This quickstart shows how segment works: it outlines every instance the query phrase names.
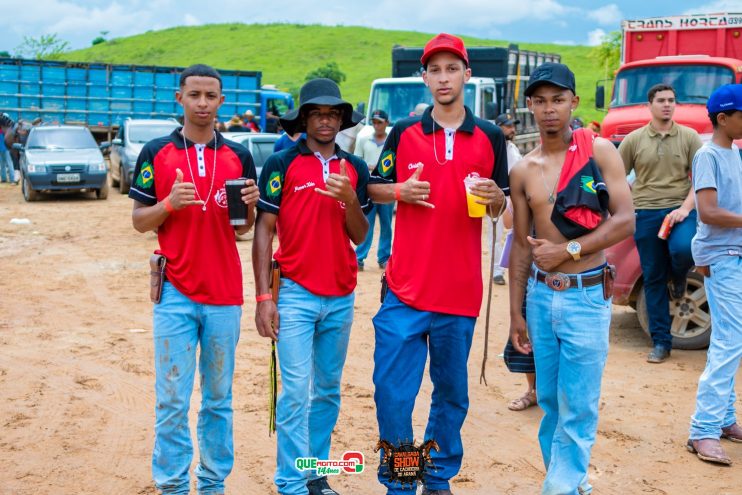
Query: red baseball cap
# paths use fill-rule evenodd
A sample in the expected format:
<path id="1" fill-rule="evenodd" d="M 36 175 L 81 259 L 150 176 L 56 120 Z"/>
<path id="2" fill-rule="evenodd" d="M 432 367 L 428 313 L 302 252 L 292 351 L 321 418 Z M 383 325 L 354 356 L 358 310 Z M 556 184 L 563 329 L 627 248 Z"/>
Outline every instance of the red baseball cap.
<path id="1" fill-rule="evenodd" d="M 440 33 L 429 41 L 425 46 L 421 61 L 422 65 L 425 66 L 430 57 L 435 54 L 441 52 L 450 52 L 463 60 L 468 68 L 469 64 L 468 55 L 465 47 L 464 42 L 461 38 L 445 33 Z"/>

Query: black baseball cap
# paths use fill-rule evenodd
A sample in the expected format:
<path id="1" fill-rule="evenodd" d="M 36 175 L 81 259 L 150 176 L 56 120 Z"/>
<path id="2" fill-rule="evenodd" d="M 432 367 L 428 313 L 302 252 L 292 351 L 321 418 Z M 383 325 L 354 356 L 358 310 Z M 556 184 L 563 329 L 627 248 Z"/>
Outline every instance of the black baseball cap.
<path id="1" fill-rule="evenodd" d="M 545 84 L 549 84 L 569 90 L 576 94 L 575 85 L 575 77 L 573 72 L 564 64 L 552 62 L 547 62 L 540 65 L 534 70 L 530 76 L 528 85 L 525 91 L 525 96 L 530 97 L 537 88 Z"/>
<path id="2" fill-rule="evenodd" d="M 373 111 L 371 116 L 371 120 L 381 120 L 388 121 L 388 115 L 385 111 L 378 109 Z"/>
<path id="3" fill-rule="evenodd" d="M 512 125 L 519 124 L 520 120 L 515 118 L 512 114 L 508 113 L 503 113 L 496 117 L 495 122 L 498 126 L 505 125 Z"/>

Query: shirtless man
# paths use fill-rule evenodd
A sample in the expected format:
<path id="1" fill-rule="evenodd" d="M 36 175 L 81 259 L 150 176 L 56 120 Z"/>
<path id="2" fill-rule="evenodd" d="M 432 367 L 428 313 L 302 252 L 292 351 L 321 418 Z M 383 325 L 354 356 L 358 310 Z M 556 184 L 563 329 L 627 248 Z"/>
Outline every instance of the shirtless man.
<path id="1" fill-rule="evenodd" d="M 608 297 L 604 297 L 604 280 L 612 280 L 606 270 L 604 249 L 631 235 L 634 230 L 633 206 L 621 159 L 613 145 L 585 129 L 571 131 L 572 113 L 579 103 L 573 73 L 563 64 L 544 63 L 534 71 L 524 95 L 540 129 L 541 144 L 514 167 L 510 174 L 514 221 L 514 243 L 510 260 L 511 283 L 510 287 L 511 339 L 516 349 L 521 353 L 535 352 L 538 403 L 545 412 L 539 431 L 539 440 L 547 473 L 542 492 L 549 495 L 586 494 L 593 491 L 586 478 L 597 427 L 601 379 L 607 355 L 611 312 L 610 285 L 606 287 Z M 527 318 L 522 317 L 521 305 L 527 293 Z"/>

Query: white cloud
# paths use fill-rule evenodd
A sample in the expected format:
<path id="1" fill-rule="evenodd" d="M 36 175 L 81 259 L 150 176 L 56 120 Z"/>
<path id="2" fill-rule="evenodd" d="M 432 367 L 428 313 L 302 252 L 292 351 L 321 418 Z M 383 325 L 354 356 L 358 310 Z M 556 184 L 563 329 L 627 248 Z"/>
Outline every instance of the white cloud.
<path id="1" fill-rule="evenodd" d="M 200 20 L 198 18 L 191 14 L 186 14 L 183 20 L 183 24 L 186 26 L 196 26 L 201 24 Z"/>
<path id="2" fill-rule="evenodd" d="M 601 44 L 606 33 L 603 29 L 598 28 L 593 30 L 588 33 L 587 45 L 592 46 L 596 46 Z"/>
<path id="3" fill-rule="evenodd" d="M 622 12 L 616 4 L 610 4 L 588 12 L 588 18 L 597 22 L 601 25 L 608 26 L 618 26 L 623 16 Z"/>
<path id="4" fill-rule="evenodd" d="M 685 10 L 684 14 L 714 13 L 726 13 L 731 12 L 738 13 L 742 12 L 742 0 L 718 0 L 713 2 L 708 3 Z"/>

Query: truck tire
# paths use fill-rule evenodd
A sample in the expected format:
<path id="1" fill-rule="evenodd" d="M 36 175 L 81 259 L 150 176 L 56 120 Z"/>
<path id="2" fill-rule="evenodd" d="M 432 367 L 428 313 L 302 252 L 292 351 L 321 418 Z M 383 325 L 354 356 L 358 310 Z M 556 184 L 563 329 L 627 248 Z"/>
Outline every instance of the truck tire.
<path id="1" fill-rule="evenodd" d="M 113 170 L 110 166 L 110 160 L 109 162 L 109 166 L 111 182 L 111 186 L 114 187 L 119 187 L 121 178 L 122 178 L 122 175 L 119 175 L 119 179 L 114 178 Z"/>
<path id="2" fill-rule="evenodd" d="M 708 347 L 711 333 L 711 323 L 709 306 L 705 290 L 703 276 L 692 271 L 688 275 L 688 285 L 685 297 L 678 301 L 670 299 L 671 329 L 673 340 L 673 348 L 684 350 L 696 350 Z M 636 309 L 638 318 L 643 331 L 649 335 L 648 311 L 643 288 L 638 293 Z"/>
<path id="3" fill-rule="evenodd" d="M 95 190 L 95 194 L 97 199 L 102 200 L 107 199 L 109 190 L 108 176 L 103 184 L 101 188 Z"/>
<path id="4" fill-rule="evenodd" d="M 25 201 L 28 202 L 37 201 L 41 195 L 37 191 L 32 188 L 29 178 L 23 177 L 21 183 L 22 193 Z"/>
<path id="5" fill-rule="evenodd" d="M 127 177 L 125 174 L 123 164 L 119 168 L 119 174 L 120 179 L 118 184 L 120 193 L 125 194 L 129 193 L 130 185 L 128 182 Z"/>

